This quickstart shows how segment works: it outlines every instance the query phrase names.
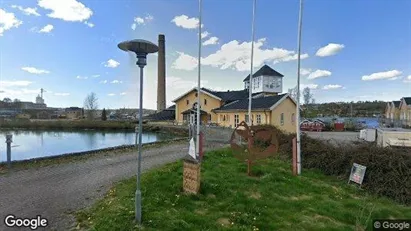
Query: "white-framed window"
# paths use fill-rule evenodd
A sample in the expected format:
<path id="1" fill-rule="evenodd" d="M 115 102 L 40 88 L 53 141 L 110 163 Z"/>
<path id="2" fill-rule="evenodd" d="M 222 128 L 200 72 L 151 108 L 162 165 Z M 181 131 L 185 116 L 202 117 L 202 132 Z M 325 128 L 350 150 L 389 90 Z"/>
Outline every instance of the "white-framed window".
<path id="1" fill-rule="evenodd" d="M 258 114 L 256 116 L 256 122 L 257 124 L 261 124 L 261 116 L 262 115 Z"/>
<path id="2" fill-rule="evenodd" d="M 284 123 L 284 113 L 281 113 L 280 119 L 280 123 L 283 127 Z"/>
<path id="3" fill-rule="evenodd" d="M 240 115 L 236 114 L 234 116 L 234 125 L 236 128 L 239 123 L 239 116 Z"/>
<path id="4" fill-rule="evenodd" d="M 248 122 L 249 116 L 248 114 L 245 114 L 245 122 L 248 123 L 249 121 Z"/>

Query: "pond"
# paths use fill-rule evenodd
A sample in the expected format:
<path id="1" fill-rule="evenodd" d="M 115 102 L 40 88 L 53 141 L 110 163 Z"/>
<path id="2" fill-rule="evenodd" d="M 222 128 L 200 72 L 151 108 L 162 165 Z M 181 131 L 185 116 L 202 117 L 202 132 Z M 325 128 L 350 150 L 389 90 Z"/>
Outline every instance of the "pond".
<path id="1" fill-rule="evenodd" d="M 95 131 L 91 130 L 79 131 L 26 131 L 22 130 L 10 131 L 0 130 L 0 162 L 4 162 L 7 160 L 6 151 L 6 134 L 13 134 L 13 142 L 11 145 L 11 152 L 12 160 L 21 160 L 58 155 L 69 153 L 86 151 L 123 145 L 130 145 L 135 144 L 136 134 L 132 131 Z M 142 143 L 146 143 L 170 139 L 175 137 L 169 134 L 153 133 L 147 132 L 142 135 Z"/>

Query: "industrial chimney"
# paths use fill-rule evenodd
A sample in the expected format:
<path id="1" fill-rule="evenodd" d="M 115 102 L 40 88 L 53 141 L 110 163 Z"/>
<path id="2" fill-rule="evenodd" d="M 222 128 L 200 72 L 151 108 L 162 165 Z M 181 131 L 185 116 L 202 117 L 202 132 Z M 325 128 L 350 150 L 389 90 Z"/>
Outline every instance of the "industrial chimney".
<path id="1" fill-rule="evenodd" d="M 166 106 L 166 91 L 165 87 L 166 83 L 165 75 L 166 77 L 165 68 L 166 68 L 165 61 L 165 36 L 161 33 L 158 38 L 158 45 L 159 49 L 158 54 L 158 75 L 157 96 L 157 110 L 158 112 L 164 110 Z"/>

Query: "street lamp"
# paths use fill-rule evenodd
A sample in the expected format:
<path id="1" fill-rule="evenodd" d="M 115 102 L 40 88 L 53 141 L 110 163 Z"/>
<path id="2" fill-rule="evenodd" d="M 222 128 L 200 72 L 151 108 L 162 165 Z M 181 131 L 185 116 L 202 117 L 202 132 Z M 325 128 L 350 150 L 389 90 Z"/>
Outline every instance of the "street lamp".
<path id="1" fill-rule="evenodd" d="M 158 46 L 146 40 L 138 39 L 134 39 L 136 40 L 125 41 L 118 44 L 118 48 L 124 51 L 136 53 L 137 59 L 136 65 L 140 67 L 140 90 L 139 107 L 138 144 L 138 158 L 137 181 L 137 188 L 135 194 L 135 218 L 140 225 L 141 223 L 141 217 L 142 213 L 141 206 L 141 195 L 140 186 L 141 164 L 142 142 L 142 123 L 143 101 L 143 69 L 145 65 L 146 67 L 147 61 L 147 54 L 151 53 L 155 53 L 159 50 Z"/>

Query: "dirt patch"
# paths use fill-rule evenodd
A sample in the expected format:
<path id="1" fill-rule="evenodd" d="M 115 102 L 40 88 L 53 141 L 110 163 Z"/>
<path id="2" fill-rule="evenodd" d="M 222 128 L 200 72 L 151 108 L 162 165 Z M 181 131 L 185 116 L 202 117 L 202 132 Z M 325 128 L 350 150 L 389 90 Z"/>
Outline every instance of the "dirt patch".
<path id="1" fill-rule="evenodd" d="M 249 192 L 249 197 L 250 197 L 254 199 L 260 199 L 261 198 L 261 194 L 258 192 L 251 192 L 250 194 Z"/>
<path id="2" fill-rule="evenodd" d="M 229 225 L 231 224 L 229 219 L 227 218 L 220 218 L 217 220 L 217 224 L 218 223 L 224 226 Z"/>
<path id="3" fill-rule="evenodd" d="M 208 212 L 206 210 L 197 209 L 194 211 L 196 214 L 203 215 L 204 215 Z"/>
<path id="4" fill-rule="evenodd" d="M 290 197 L 290 200 L 296 201 L 307 200 L 313 199 L 312 198 L 312 196 L 304 195 L 300 195 L 302 196 L 296 196 Z"/>
<path id="5" fill-rule="evenodd" d="M 210 198 L 215 198 L 217 197 L 213 194 L 208 194 L 207 197 Z"/>

